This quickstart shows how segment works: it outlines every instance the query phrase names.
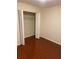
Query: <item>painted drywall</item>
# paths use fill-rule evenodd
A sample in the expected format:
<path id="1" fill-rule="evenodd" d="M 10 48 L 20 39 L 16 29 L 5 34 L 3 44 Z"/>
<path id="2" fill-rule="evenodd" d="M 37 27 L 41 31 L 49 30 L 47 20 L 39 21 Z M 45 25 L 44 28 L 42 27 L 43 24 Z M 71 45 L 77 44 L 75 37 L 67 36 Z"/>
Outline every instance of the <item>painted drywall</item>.
<path id="1" fill-rule="evenodd" d="M 41 25 L 40 23 L 41 28 L 41 32 L 40 36 L 44 38 L 49 39 L 49 40 L 59 44 L 61 44 L 61 6 L 53 6 L 55 7 L 43 8 L 41 11 L 41 23 L 40 21 Z"/>
<path id="2" fill-rule="evenodd" d="M 30 14 L 32 13 L 28 14 L 29 13 L 25 14 L 24 15 L 24 33 L 25 37 L 24 35 L 25 38 L 35 35 L 35 15 Z"/>
<path id="3" fill-rule="evenodd" d="M 40 8 L 36 6 L 34 6 L 30 4 L 19 2 L 17 2 L 17 9 L 20 10 L 27 11 L 28 12 L 32 12 L 36 13 L 40 11 Z"/>

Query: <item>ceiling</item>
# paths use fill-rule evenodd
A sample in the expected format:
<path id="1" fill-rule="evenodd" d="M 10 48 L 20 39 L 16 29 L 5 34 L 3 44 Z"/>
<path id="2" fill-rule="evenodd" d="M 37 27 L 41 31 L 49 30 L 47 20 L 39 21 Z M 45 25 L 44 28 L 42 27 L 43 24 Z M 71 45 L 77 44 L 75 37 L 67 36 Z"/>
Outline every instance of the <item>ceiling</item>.
<path id="1" fill-rule="evenodd" d="M 42 1 L 40 0 L 18 0 L 18 2 L 28 3 L 34 5 L 41 7 L 48 7 L 52 6 L 59 5 L 61 4 L 61 0 L 45 0 L 47 1 L 43 0 Z M 44 3 L 44 1 L 45 1 L 45 2 Z"/>

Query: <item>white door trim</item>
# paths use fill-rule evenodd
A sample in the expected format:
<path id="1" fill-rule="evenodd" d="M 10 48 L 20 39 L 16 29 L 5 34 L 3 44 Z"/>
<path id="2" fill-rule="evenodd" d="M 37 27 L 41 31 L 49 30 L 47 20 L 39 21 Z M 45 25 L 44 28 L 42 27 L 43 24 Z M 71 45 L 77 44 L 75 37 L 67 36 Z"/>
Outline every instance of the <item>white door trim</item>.
<path id="1" fill-rule="evenodd" d="M 36 13 L 36 35 L 35 33 L 36 38 L 38 38 L 39 40 L 40 36 L 40 13 L 38 13 L 40 12 Z"/>
<path id="2" fill-rule="evenodd" d="M 22 18 L 22 29 L 23 33 L 22 31 L 23 35 L 22 45 L 25 45 L 24 34 L 24 21 L 23 10 L 21 10 Z"/>
<path id="3" fill-rule="evenodd" d="M 35 33 L 35 37 L 39 39 L 40 37 L 40 12 L 35 12 L 36 16 L 35 14 L 36 18 L 36 22 L 35 29 L 36 30 Z M 22 35 L 21 38 L 21 44 L 24 45 L 25 45 L 25 42 L 24 37 L 25 39 L 24 34 L 24 20 L 23 11 L 25 10 L 20 10 L 21 12 L 21 24 L 20 25 L 22 26 L 21 29 L 22 27 L 21 32 L 22 30 L 21 35 Z M 26 12 L 28 12 L 27 10 Z M 33 13 L 34 13 L 34 12 L 33 11 Z"/>

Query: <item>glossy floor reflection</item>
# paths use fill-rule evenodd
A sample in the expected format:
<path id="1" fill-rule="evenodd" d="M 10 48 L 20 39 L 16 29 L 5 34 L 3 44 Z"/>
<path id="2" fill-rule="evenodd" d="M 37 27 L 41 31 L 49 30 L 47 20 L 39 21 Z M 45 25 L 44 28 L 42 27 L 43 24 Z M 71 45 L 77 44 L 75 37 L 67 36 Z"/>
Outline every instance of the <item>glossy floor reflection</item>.
<path id="1" fill-rule="evenodd" d="M 23 46 L 18 46 L 17 49 L 17 59 L 61 59 L 61 46 L 57 44 L 47 40 L 43 38 L 37 39 L 36 40 L 34 36 L 32 37 L 26 38 L 25 41 L 26 44 Z"/>

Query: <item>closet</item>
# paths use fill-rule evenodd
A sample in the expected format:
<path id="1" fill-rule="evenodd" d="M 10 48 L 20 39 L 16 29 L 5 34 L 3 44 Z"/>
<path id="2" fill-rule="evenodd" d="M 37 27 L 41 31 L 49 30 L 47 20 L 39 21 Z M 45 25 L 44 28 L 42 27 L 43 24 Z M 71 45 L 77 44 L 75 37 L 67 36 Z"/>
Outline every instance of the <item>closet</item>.
<path id="1" fill-rule="evenodd" d="M 35 34 L 35 13 L 28 12 L 24 11 L 23 13 L 24 17 L 24 37 L 26 38 L 32 36 L 36 35 Z"/>
<path id="2" fill-rule="evenodd" d="M 22 45 L 20 44 L 24 45 L 25 43 L 25 38 L 32 36 L 34 36 L 34 35 L 36 36 L 34 37 L 39 39 L 40 35 L 39 37 L 40 33 L 40 13 L 38 12 L 29 12 L 21 10 L 18 10 L 17 13 L 17 45 Z"/>

